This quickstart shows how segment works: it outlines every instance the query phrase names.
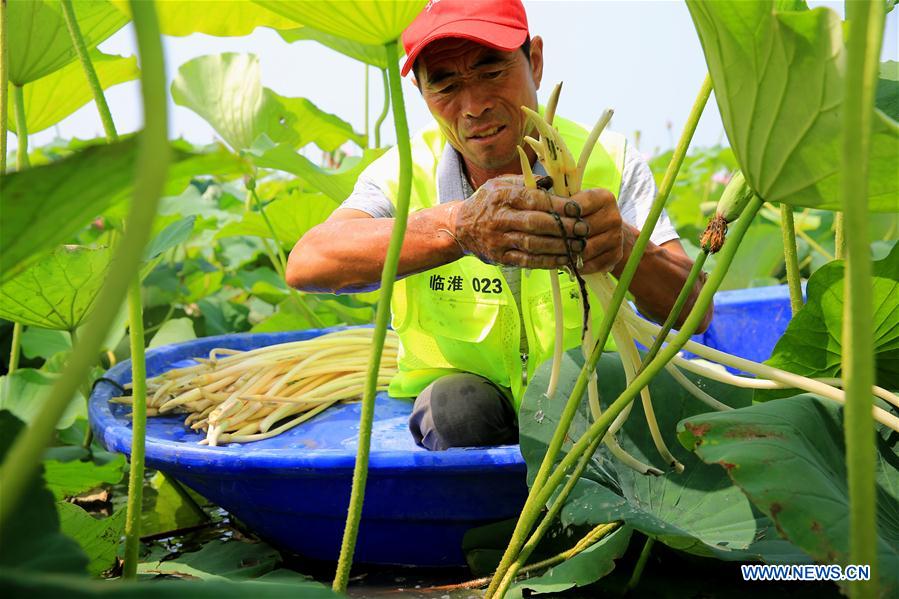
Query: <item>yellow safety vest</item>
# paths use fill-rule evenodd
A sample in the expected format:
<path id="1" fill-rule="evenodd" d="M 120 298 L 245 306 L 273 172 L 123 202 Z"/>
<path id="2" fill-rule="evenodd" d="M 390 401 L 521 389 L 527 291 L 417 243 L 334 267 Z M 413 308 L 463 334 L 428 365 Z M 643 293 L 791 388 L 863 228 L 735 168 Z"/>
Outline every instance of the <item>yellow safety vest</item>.
<path id="1" fill-rule="evenodd" d="M 456 261 L 397 281 L 392 298 L 393 326 L 400 339 L 399 372 L 389 386 L 389 394 L 396 397 L 415 397 L 429 384 L 441 376 L 456 372 L 468 372 L 478 374 L 511 391 L 512 399 L 517 411 L 526 386 L 523 374 L 525 365 L 519 352 L 522 319 L 524 323 L 528 347 L 526 374 L 529 382 L 537 366 L 552 357 L 555 333 L 550 276 L 547 270 L 521 270 L 521 300 L 523 320 L 500 267 L 485 263 L 473 256 L 466 256 Z M 410 211 L 431 207 L 437 203 L 437 166 L 446 141 L 435 124 L 412 137 L 413 178 Z M 607 188 L 618 197 L 626 143 L 624 136 L 606 131 L 597 144 L 587 165 L 582 188 Z M 564 346 L 566 350 L 580 346 L 583 315 L 578 300 L 578 284 L 565 273 L 560 273 L 564 326 Z M 393 148 L 367 169 L 366 173 L 396 204 L 399 166 L 398 152 Z M 589 132 L 580 125 L 556 116 L 554 123 L 574 156 L 578 156 Z M 603 315 L 597 297 L 590 291 L 591 317 L 597 329 Z M 615 349 L 610 340 L 607 349 Z"/>

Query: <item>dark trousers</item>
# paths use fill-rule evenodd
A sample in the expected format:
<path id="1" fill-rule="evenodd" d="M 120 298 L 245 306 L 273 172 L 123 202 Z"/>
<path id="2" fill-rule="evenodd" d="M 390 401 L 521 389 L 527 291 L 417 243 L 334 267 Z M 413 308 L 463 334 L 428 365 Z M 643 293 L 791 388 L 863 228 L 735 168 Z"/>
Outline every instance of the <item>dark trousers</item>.
<path id="1" fill-rule="evenodd" d="M 423 390 L 415 400 L 409 423 L 410 430 L 416 443 L 430 450 L 444 450 L 451 447 L 468 447 L 513 444 L 518 442 L 518 429 L 515 411 L 506 395 L 496 385 L 484 378 L 470 373 L 459 373 L 445 376 L 436 380 Z"/>

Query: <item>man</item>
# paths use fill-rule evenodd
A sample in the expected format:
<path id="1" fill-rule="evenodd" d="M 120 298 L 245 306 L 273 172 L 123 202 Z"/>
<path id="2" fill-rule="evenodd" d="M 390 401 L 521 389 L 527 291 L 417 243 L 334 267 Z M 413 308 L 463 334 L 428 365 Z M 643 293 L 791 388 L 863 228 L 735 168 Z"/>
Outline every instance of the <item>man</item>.
<path id="1" fill-rule="evenodd" d="M 543 67 L 543 41 L 538 35 L 530 39 L 525 11 L 519 0 L 437 0 L 430 2 L 402 36 L 407 56 L 401 74 L 414 70 L 414 82 L 438 125 L 412 136 L 414 170 L 411 210 L 398 268 L 399 279 L 393 294 L 393 326 L 401 338 L 400 373 L 390 384 L 390 395 L 416 397 L 409 427 L 416 441 L 429 449 L 513 443 L 517 440 L 516 410 L 534 369 L 552 354 L 554 332 L 548 271 L 568 264 L 566 245 L 583 259 L 582 273 L 609 272 L 620 275 L 656 192 L 648 166 L 619 134 L 604 134 L 592 153 L 582 191 L 569 199 L 523 187 L 517 147 L 530 131 L 520 106 L 536 108 Z M 305 291 L 354 292 L 377 288 L 392 228 L 399 162 L 395 148 L 367 168 L 360 177 L 352 195 L 322 224 L 309 231 L 295 246 L 288 261 L 287 283 Z M 658 320 L 666 317 L 692 265 L 666 216 L 662 215 L 630 288 L 640 310 Z M 576 282 L 562 274 L 565 349 L 579 346 L 582 319 Z M 554 122 L 576 157 L 585 141 L 587 130 L 558 116 Z M 545 174 L 531 149 L 526 150 L 535 173 Z M 594 297 L 591 313 L 596 324 L 603 315 Z M 552 211 L 560 215 L 568 240 L 562 238 Z M 698 282 L 685 314 L 702 285 Z"/>

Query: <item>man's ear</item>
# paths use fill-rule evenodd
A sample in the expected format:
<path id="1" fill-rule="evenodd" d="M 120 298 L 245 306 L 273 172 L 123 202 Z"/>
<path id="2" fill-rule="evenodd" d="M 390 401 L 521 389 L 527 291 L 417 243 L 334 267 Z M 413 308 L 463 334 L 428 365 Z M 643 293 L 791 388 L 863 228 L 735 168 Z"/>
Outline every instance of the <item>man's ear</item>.
<path id="1" fill-rule="evenodd" d="M 541 36 L 535 36 L 531 39 L 530 50 L 530 65 L 535 86 L 539 90 L 542 79 L 543 71 L 543 42 Z"/>

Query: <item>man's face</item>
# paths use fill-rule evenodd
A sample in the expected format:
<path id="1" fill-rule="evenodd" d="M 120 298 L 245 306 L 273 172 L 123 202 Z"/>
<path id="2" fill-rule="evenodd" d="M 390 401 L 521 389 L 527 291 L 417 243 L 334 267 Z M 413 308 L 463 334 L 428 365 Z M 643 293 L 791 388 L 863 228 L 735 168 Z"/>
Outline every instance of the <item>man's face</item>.
<path id="1" fill-rule="evenodd" d="M 485 171 L 506 171 L 509 166 L 518 164 L 517 146 L 528 132 L 521 105 L 537 109 L 536 93 L 542 74 L 542 40 L 536 36 L 531 43 L 531 62 L 520 49 L 508 52 L 493 49 L 465 39 L 450 38 L 432 42 L 420 56 L 417 83 L 430 110 L 450 144 L 461 153 L 469 164 Z"/>

